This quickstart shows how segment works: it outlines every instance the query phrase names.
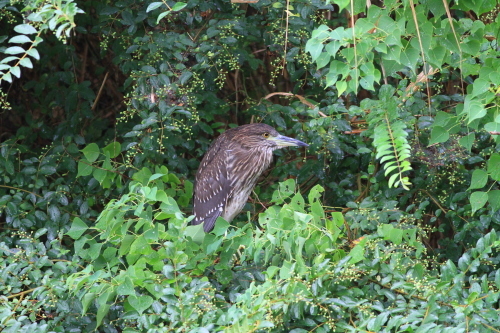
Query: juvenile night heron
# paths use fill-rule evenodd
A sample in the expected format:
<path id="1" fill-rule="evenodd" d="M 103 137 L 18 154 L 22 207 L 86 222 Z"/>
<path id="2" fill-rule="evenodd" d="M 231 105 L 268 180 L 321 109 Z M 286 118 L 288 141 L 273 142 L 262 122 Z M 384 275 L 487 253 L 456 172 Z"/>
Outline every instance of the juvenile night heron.
<path id="1" fill-rule="evenodd" d="M 308 144 L 298 140 L 281 135 L 271 126 L 260 123 L 244 125 L 228 130 L 219 136 L 210 146 L 201 163 L 196 175 L 193 210 L 195 217 L 191 224 L 197 225 L 203 223 L 204 232 L 209 232 L 213 229 L 217 217 L 221 216 L 229 223 L 243 208 L 260 175 L 267 169 L 273 159 L 272 154 L 274 150 L 290 146 L 308 146 Z"/>

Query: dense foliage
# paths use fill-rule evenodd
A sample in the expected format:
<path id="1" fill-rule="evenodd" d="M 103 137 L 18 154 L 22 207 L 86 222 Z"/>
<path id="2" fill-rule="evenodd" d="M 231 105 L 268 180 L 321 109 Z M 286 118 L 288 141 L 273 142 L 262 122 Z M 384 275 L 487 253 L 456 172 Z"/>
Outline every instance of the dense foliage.
<path id="1" fill-rule="evenodd" d="M 260 1 L 249 4 L 196 0 L 185 2 L 161 1 L 0 0 L 0 85 L 0 325 L 2 332 L 289 332 L 500 332 L 499 298 L 500 150 L 497 143 L 500 132 L 500 46 L 500 8 L 496 0 L 451 2 L 399 0 L 380 3 L 357 0 Z M 217 135 L 231 126 L 260 121 L 273 125 L 282 133 L 310 143 L 309 149 L 277 150 L 276 162 L 260 181 L 246 207 L 231 226 L 220 218 L 211 234 L 189 225 L 194 175 L 204 151 Z"/>

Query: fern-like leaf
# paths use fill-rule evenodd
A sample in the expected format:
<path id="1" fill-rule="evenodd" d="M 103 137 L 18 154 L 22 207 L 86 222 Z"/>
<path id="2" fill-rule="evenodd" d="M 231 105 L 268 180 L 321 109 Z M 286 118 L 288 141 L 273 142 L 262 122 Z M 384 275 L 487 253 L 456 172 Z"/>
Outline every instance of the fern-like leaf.
<path id="1" fill-rule="evenodd" d="M 406 126 L 402 120 L 391 121 L 389 111 L 382 112 L 381 122 L 374 127 L 374 145 L 377 151 L 376 157 L 383 165 L 386 177 L 390 175 L 388 183 L 389 187 L 396 187 L 401 186 L 408 191 L 411 184 L 408 177 L 403 175 L 403 173 L 412 169 L 408 160 L 411 155 L 411 149 L 407 139 L 408 134 L 405 130 Z"/>

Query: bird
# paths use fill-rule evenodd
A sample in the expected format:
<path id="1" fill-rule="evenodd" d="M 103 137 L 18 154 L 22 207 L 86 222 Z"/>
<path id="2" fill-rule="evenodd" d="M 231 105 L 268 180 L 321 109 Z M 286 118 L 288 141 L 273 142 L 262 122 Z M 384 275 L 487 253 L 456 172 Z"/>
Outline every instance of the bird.
<path id="1" fill-rule="evenodd" d="M 241 212 L 260 175 L 268 168 L 273 158 L 273 150 L 291 146 L 308 147 L 309 145 L 299 140 L 284 136 L 271 126 L 263 123 L 253 123 L 244 125 L 227 130 L 213 141 L 201 162 L 196 174 L 193 201 L 193 210 L 194 218 L 190 224 L 195 225 L 203 224 L 203 230 L 208 233 L 213 230 L 216 220 L 220 216 L 229 222 Z"/>

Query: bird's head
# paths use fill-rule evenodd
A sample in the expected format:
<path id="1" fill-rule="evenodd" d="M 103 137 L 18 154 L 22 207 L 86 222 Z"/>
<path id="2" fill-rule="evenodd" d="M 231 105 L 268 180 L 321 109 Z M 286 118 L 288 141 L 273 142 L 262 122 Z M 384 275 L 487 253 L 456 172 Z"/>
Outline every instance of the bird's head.
<path id="1" fill-rule="evenodd" d="M 265 148 L 278 149 L 291 146 L 299 146 L 308 147 L 309 145 L 299 140 L 284 136 L 280 134 L 272 127 L 266 124 L 258 123 L 254 124 L 243 125 L 232 130 L 238 130 L 235 134 L 235 138 L 237 137 L 241 144 L 245 146 L 258 147 Z"/>

